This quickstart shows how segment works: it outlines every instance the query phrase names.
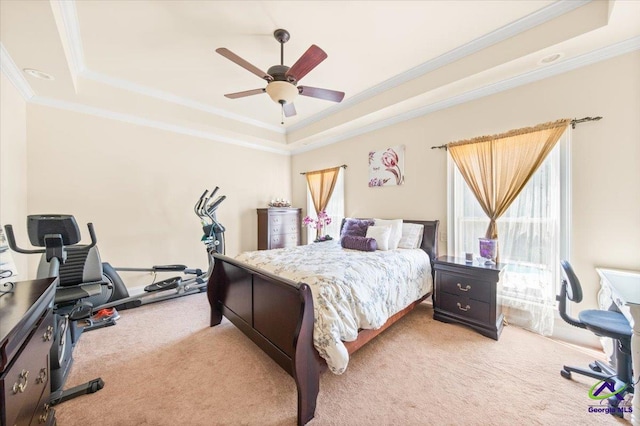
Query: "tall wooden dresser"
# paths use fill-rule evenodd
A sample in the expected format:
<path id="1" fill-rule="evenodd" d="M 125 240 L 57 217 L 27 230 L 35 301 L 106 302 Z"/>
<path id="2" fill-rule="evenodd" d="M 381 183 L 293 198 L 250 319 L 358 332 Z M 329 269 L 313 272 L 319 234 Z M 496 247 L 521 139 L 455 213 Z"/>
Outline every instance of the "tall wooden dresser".
<path id="1" fill-rule="evenodd" d="M 301 208 L 290 208 L 279 207 L 275 208 L 261 208 L 257 209 L 258 223 L 258 250 L 272 249 L 296 246 L 301 244 Z"/>

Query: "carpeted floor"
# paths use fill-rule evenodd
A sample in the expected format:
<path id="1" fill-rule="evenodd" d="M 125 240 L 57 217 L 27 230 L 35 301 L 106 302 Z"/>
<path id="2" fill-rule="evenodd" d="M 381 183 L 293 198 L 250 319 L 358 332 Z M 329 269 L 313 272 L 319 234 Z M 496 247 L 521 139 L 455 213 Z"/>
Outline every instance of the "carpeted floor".
<path id="1" fill-rule="evenodd" d="M 336 376 L 329 372 L 322 374 L 315 418 L 308 425 L 552 425 L 626 425 L 630 423 L 605 414 L 589 412 L 588 390 L 596 381 L 577 376 L 571 381 L 562 378 L 559 373 L 562 364 L 585 366 L 594 359 L 588 353 L 512 326 L 505 328 L 498 343 L 464 327 L 433 321 L 431 307 L 423 304 L 354 355 L 345 374 Z M 67 388 L 100 376 L 107 383 L 102 391 L 66 402 L 55 407 L 59 426 L 98 424 L 120 425 L 296 425 L 296 391 L 294 381 L 227 320 L 215 328 L 208 327 L 209 309 L 205 293 L 122 311 L 116 326 L 85 333 L 74 350 L 75 363 L 67 383 Z"/>

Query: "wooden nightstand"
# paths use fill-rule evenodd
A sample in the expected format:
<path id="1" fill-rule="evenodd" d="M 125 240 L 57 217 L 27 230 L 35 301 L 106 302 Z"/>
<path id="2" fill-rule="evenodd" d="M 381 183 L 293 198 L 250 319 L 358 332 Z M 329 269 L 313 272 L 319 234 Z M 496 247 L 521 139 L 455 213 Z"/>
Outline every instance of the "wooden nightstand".
<path id="1" fill-rule="evenodd" d="M 503 327 L 503 320 L 504 316 L 501 311 L 501 307 L 497 302 L 497 296 L 498 284 L 504 265 L 484 265 L 477 262 L 466 263 L 464 259 L 446 256 L 437 258 L 434 264 L 435 274 L 434 319 L 445 322 L 457 323 L 469 326 L 485 336 L 498 340 Z"/>

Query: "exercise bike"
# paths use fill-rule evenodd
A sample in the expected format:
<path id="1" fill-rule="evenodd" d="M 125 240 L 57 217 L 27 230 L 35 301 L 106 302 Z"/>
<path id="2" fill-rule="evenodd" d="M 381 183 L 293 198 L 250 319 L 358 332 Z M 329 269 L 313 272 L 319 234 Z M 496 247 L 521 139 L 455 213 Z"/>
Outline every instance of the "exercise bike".
<path id="1" fill-rule="evenodd" d="M 221 203 L 227 198 L 223 195 L 213 198 L 220 188 L 216 187 L 210 192 L 206 189 L 194 206 L 194 212 L 200 219 L 204 235 L 201 240 L 207 249 L 208 267 L 206 271 L 188 268 L 184 265 L 160 265 L 147 268 L 113 267 L 107 262 L 103 263 L 103 277 L 114 290 L 106 302 L 96 305 L 95 311 L 113 308 L 120 310 L 130 309 L 147 304 L 206 291 L 208 279 L 212 271 L 214 263 L 212 255 L 214 252 L 224 254 L 225 250 L 224 234 L 225 228 L 217 221 L 216 212 Z M 146 286 L 143 293 L 135 295 L 130 295 L 118 272 L 151 272 L 155 275 L 161 272 L 181 272 L 192 277 L 186 279 L 179 276 L 165 279 Z"/>
<path id="2" fill-rule="evenodd" d="M 72 351 L 82 332 L 87 329 L 87 321 L 91 323 L 92 305 L 85 300 L 101 293 L 101 284 L 97 282 L 86 282 L 83 286 L 69 287 L 57 286 L 53 309 L 54 316 L 53 343 L 50 352 L 50 377 L 51 395 L 49 404 L 54 405 L 78 396 L 96 392 L 104 387 L 104 383 L 100 377 L 68 390 L 63 389 L 73 361 Z M 69 254 L 81 250 L 92 249 L 97 243 L 92 224 L 87 224 L 91 238 L 91 244 L 87 246 L 76 245 L 80 240 L 80 231 L 73 217 L 64 215 L 28 216 L 27 223 L 29 239 L 34 247 L 44 247 L 44 249 L 23 249 L 17 246 L 11 224 L 5 226 L 8 245 L 16 252 L 26 254 L 42 254 L 47 266 L 46 272 L 40 271 L 38 278 L 47 277 L 60 277 L 60 269 L 67 261 Z M 91 325 L 93 329 L 114 325 L 116 321 L 112 320 Z"/>
<path id="3" fill-rule="evenodd" d="M 183 265 L 166 265 L 149 268 L 118 268 L 122 270 L 139 270 L 157 272 L 170 270 L 196 274 L 194 278 L 186 280 L 176 277 L 146 286 L 144 295 L 129 296 L 127 289 L 114 268 L 107 263 L 102 263 L 97 250 L 97 240 L 92 223 L 87 224 L 91 240 L 90 245 L 80 245 L 80 232 L 74 217 L 69 215 L 29 215 L 26 221 L 31 245 L 45 249 L 24 249 L 17 246 L 12 225 L 5 225 L 8 244 L 13 251 L 25 254 L 43 254 L 38 270 L 38 277 L 57 276 L 60 280 L 56 293 L 54 311 L 55 318 L 54 341 L 50 355 L 51 398 L 49 404 L 54 405 L 75 397 L 102 389 L 104 382 L 99 378 L 67 390 L 62 390 L 73 361 L 72 351 L 82 332 L 104 327 L 115 325 L 116 317 L 106 317 L 93 321 L 93 312 L 112 307 L 124 309 L 140 306 L 144 304 L 204 291 L 213 266 L 213 252 L 224 253 L 224 227 L 216 220 L 216 210 L 227 196 L 212 199 L 220 188 L 216 187 L 211 193 L 206 189 L 194 207 L 194 211 L 201 220 L 204 234 L 202 239 L 207 249 L 209 268 L 205 274 L 200 269 L 190 270 Z M 95 307 L 95 302 L 105 301 L 103 304 Z M 168 295 L 165 290 L 176 289 Z"/>

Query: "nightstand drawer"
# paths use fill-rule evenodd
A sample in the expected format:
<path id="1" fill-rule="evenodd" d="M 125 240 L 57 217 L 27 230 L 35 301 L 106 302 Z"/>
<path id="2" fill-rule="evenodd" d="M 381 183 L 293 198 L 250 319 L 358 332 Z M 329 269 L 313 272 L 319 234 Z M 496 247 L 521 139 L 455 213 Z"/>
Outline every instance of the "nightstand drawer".
<path id="1" fill-rule="evenodd" d="M 443 310 L 453 315 L 463 317 L 470 320 L 474 320 L 485 324 L 491 322 L 491 304 L 464 297 L 460 297 L 445 293 L 441 293 L 437 305 Z"/>
<path id="2" fill-rule="evenodd" d="M 439 275 L 439 289 L 442 291 L 453 295 L 462 296 L 479 301 L 490 303 L 491 301 L 491 287 L 489 283 L 460 274 L 453 274 L 440 271 L 435 272 Z"/>

